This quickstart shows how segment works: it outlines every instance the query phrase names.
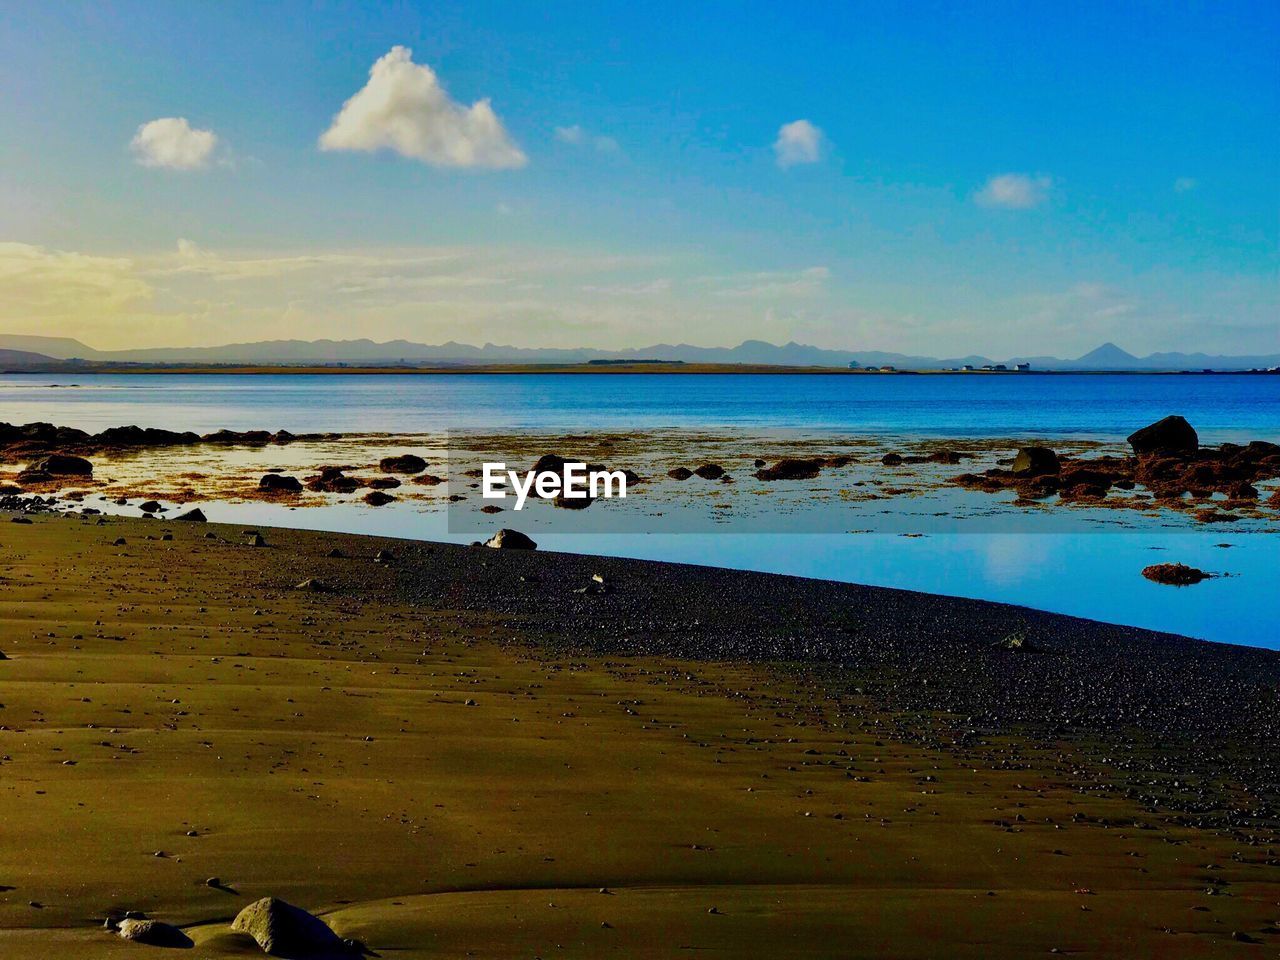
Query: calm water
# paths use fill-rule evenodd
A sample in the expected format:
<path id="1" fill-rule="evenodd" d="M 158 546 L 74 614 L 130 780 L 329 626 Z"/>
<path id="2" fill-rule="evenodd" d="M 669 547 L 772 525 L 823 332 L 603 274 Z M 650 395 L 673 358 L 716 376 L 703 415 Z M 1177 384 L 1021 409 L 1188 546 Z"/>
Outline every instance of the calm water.
<path id="1" fill-rule="evenodd" d="M 429 432 L 451 428 L 573 430 L 678 427 L 980 437 L 1120 437 L 1171 412 L 1187 416 L 1206 442 L 1258 439 L 1280 442 L 1280 377 L 1270 376 L 619 376 L 202 376 L 0 376 L 0 421 L 42 420 L 92 430 L 124 424 L 181 429 L 285 429 L 295 432 Z M 1275 571 L 1280 568 L 1280 537 L 1207 529 L 1194 533 L 945 534 L 916 538 L 882 535 L 815 535 L 708 533 L 677 535 L 551 535 L 540 539 L 547 548 L 699 563 L 822 577 L 999 600 L 1225 641 L 1280 648 L 1275 622 Z M 205 507 L 212 519 L 448 539 L 444 516 L 415 507 L 372 509 L 348 505 L 301 510 L 262 504 L 216 504 Z M 1184 590 L 1150 584 L 1138 575 L 1146 564 L 1177 560 L 1227 575 Z"/>
<path id="2" fill-rule="evenodd" d="M 757 376 L 747 375 L 564 375 L 210 376 L 0 376 L 0 420 L 19 422 L 40 419 L 91 430 L 126 423 L 175 429 L 286 429 L 293 432 L 354 431 L 419 432 L 449 428 L 535 428 L 540 429 L 702 427 L 809 429 L 965 436 L 1121 436 L 1174 411 L 1187 417 L 1207 440 L 1280 437 L 1280 376 L 970 375 Z"/>

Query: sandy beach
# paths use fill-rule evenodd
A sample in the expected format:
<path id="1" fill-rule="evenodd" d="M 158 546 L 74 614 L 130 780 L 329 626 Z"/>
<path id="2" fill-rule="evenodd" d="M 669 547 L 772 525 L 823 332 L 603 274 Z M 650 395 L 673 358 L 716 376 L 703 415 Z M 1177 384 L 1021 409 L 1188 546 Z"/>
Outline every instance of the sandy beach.
<path id="1" fill-rule="evenodd" d="M 181 927 L 203 955 L 254 955 L 258 946 L 227 926 L 240 909 L 263 895 L 285 898 L 382 957 L 667 957 L 707 951 L 737 957 L 986 957 L 1040 955 L 1203 957 L 1249 955 L 1277 940 L 1275 727 L 1280 656 L 972 601 L 711 569 L 267 529 L 256 547 L 245 529 L 212 524 L 41 515 L 0 527 L 0 805 L 0 953 L 7 957 L 103 957 L 163 953 L 103 930 L 104 917 L 130 909 Z"/>

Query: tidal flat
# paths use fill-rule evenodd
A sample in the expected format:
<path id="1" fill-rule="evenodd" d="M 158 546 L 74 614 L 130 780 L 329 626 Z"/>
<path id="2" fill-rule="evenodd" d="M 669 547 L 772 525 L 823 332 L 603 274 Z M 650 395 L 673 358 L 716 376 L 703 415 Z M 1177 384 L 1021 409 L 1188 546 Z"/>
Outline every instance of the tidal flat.
<path id="1" fill-rule="evenodd" d="M 258 949 L 228 925 L 241 908 L 265 895 L 295 903 L 380 956 L 666 956 L 708 950 L 744 957 L 886 956 L 1250 956 L 1278 939 L 1276 721 L 1280 655 L 998 605 L 817 581 L 665 564 L 277 529 L 92 516 L 36 515 L 0 528 L 0 810 L 0 954 L 14 958 L 162 955 L 162 949 L 125 942 L 101 925 L 114 911 L 135 910 L 180 927 L 204 955 L 250 955 Z"/>

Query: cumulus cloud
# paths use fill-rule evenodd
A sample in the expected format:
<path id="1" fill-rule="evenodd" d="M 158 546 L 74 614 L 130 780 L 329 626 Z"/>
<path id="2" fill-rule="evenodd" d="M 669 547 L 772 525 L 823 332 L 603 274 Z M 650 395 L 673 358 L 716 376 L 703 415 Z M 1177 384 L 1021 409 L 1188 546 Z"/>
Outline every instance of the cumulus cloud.
<path id="1" fill-rule="evenodd" d="M 1053 183 L 1052 178 L 1042 175 L 1033 176 L 1019 173 L 1005 173 L 991 177 L 976 195 L 976 201 L 983 206 L 1011 209 L 1030 209 L 1038 206 L 1046 200 Z"/>
<path id="2" fill-rule="evenodd" d="M 386 148 L 406 157 L 439 167 L 504 169 L 524 167 L 528 160 L 509 135 L 487 99 L 478 100 L 469 107 L 452 100 L 429 65 L 413 63 L 411 49 L 397 45 L 372 65 L 367 84 L 347 101 L 319 140 L 321 150 L 371 152 Z"/>
<path id="3" fill-rule="evenodd" d="M 220 140 L 213 131 L 193 128 L 185 117 L 168 117 L 152 120 L 139 126 L 130 144 L 137 163 L 147 167 L 180 170 L 196 170 L 208 167 Z"/>
<path id="4" fill-rule="evenodd" d="M 620 150 L 620 146 L 614 138 L 606 136 L 589 134 L 582 126 L 576 125 L 556 127 L 555 132 L 556 139 L 561 142 L 575 146 L 593 147 L 597 152 L 606 153 L 615 153 Z"/>
<path id="5" fill-rule="evenodd" d="M 815 163 L 819 161 L 824 138 L 821 130 L 807 119 L 800 119 L 780 126 L 774 148 L 777 164 L 784 169 L 795 165 Z"/>

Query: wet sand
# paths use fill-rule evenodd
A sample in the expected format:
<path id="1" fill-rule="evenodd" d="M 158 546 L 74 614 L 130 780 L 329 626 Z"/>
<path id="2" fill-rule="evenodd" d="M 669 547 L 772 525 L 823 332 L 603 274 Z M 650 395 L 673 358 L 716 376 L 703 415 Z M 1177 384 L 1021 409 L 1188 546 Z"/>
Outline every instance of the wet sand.
<path id="1" fill-rule="evenodd" d="M 665 957 L 702 953 L 738 957 L 1255 956 L 1280 944 L 1275 765 L 1280 656 L 977 602 L 727 571 L 263 529 L 266 547 L 251 547 L 241 527 L 156 521 L 41 516 L 0 530 L 0 956 L 69 958 L 164 954 L 116 939 L 100 925 L 111 909 L 135 909 L 185 928 L 205 956 L 254 954 L 226 925 L 252 899 L 274 894 L 322 915 L 338 932 L 390 957 Z M 295 589 L 308 576 L 322 580 L 324 592 Z"/>

